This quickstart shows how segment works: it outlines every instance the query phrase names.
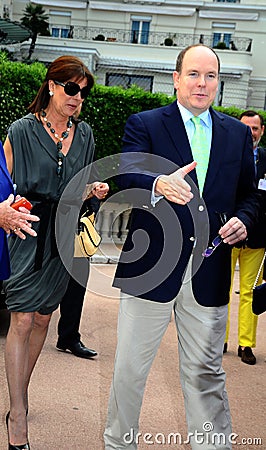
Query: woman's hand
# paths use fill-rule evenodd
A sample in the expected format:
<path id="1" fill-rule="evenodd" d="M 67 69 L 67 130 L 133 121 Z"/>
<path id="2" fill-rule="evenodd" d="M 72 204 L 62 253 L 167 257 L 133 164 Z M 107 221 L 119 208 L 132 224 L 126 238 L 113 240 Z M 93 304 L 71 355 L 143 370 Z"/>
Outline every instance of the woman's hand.
<path id="1" fill-rule="evenodd" d="M 87 185 L 86 190 L 83 196 L 83 201 L 91 198 L 94 196 L 98 198 L 99 200 L 103 200 L 105 198 L 109 191 L 109 185 L 106 183 L 98 182 L 94 182 L 94 183 Z"/>
<path id="2" fill-rule="evenodd" d="M 106 183 L 99 182 L 95 182 L 93 185 L 92 193 L 94 197 L 95 195 L 99 200 L 103 200 L 105 198 L 109 191 L 109 185 Z"/>
<path id="3" fill-rule="evenodd" d="M 4 229 L 7 234 L 14 233 L 22 239 L 26 239 L 24 232 L 32 236 L 37 236 L 37 234 L 31 227 L 31 222 L 36 222 L 40 220 L 38 216 L 33 215 L 32 216 L 28 210 L 22 207 L 17 211 L 10 206 L 14 201 L 14 196 L 12 193 L 6 200 L 0 203 L 0 227 Z"/>

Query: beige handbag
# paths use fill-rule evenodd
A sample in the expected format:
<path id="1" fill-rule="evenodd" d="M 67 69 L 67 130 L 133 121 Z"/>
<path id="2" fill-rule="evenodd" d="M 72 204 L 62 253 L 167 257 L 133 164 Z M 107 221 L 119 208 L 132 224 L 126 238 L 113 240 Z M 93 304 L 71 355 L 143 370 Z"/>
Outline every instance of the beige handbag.
<path id="1" fill-rule="evenodd" d="M 97 231 L 95 227 L 95 213 L 88 214 L 86 211 L 82 216 L 79 221 L 79 228 L 77 233 L 75 236 L 75 242 L 74 257 L 89 257 L 94 255 L 98 249 L 101 242 L 101 237 Z"/>

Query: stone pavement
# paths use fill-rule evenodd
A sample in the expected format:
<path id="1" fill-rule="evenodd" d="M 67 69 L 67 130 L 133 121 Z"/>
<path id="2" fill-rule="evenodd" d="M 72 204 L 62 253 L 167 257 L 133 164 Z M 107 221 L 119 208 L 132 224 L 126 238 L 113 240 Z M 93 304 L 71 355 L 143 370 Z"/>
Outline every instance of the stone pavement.
<path id="1" fill-rule="evenodd" d="M 116 328 L 118 305 L 118 291 L 110 287 L 116 264 L 94 264 L 90 279 L 89 288 L 83 313 L 81 329 L 82 339 L 85 344 L 97 350 L 99 354 L 95 360 L 83 360 L 70 354 L 57 351 L 55 347 L 58 310 L 53 315 L 46 343 L 35 370 L 30 386 L 29 437 L 32 450 L 104 450 L 102 435 L 105 423 L 109 389 L 111 381 L 116 341 Z M 224 357 L 224 365 L 227 375 L 227 387 L 231 408 L 234 432 L 238 435 L 236 448 L 254 450 L 266 450 L 266 313 L 260 316 L 258 326 L 256 355 L 258 363 L 254 366 L 245 365 L 237 356 L 237 318 L 238 296 L 234 292 L 231 310 L 231 332 L 229 344 L 229 351 Z M 139 450 L 149 449 L 162 450 L 190 450 L 190 445 L 182 443 L 162 444 L 163 435 L 166 440 L 169 433 L 178 433 L 186 440 L 186 429 L 183 400 L 179 382 L 176 332 L 173 320 L 169 325 L 151 370 L 145 394 L 140 423 L 141 438 Z M 8 315 L 5 311 L 0 311 L 0 450 L 7 450 L 7 438 L 5 426 L 5 415 L 8 410 L 8 399 L 4 369 L 4 346 Z M 235 284 L 233 291 L 238 288 L 238 274 L 236 271 Z M 150 433 L 151 437 L 145 441 L 143 433 Z M 261 445 L 256 439 L 261 439 Z"/>

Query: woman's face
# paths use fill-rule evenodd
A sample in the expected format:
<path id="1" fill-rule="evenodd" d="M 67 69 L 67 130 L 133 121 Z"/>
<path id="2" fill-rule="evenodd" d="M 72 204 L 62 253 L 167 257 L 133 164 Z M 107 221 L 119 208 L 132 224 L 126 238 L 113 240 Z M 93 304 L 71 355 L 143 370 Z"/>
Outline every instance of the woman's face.
<path id="1" fill-rule="evenodd" d="M 73 79 L 67 80 L 66 82 L 58 84 L 58 82 L 49 79 L 49 91 L 54 93 L 51 97 L 48 108 L 53 108 L 57 114 L 68 117 L 74 114 L 76 115 L 77 111 L 80 111 L 84 98 L 82 98 L 86 92 L 80 90 L 74 95 L 69 95 L 64 91 L 69 87 L 68 82 L 75 83 L 76 86 L 70 86 L 75 89 L 70 89 L 70 93 L 71 93 L 79 88 L 82 89 L 87 86 L 87 78 L 85 77 L 84 79 L 77 81 Z M 63 85 L 67 85 L 67 87 L 62 86 Z"/>

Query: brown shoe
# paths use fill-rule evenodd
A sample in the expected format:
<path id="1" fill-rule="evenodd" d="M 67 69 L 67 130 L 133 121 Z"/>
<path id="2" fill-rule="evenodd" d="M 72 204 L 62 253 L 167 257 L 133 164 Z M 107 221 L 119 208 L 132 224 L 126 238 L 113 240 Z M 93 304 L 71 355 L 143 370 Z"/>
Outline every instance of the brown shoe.
<path id="1" fill-rule="evenodd" d="M 256 358 L 252 351 L 253 350 L 249 347 L 244 347 L 243 351 L 240 345 L 238 348 L 238 356 L 241 357 L 241 361 L 247 364 L 251 365 L 255 365 L 256 363 Z"/>

